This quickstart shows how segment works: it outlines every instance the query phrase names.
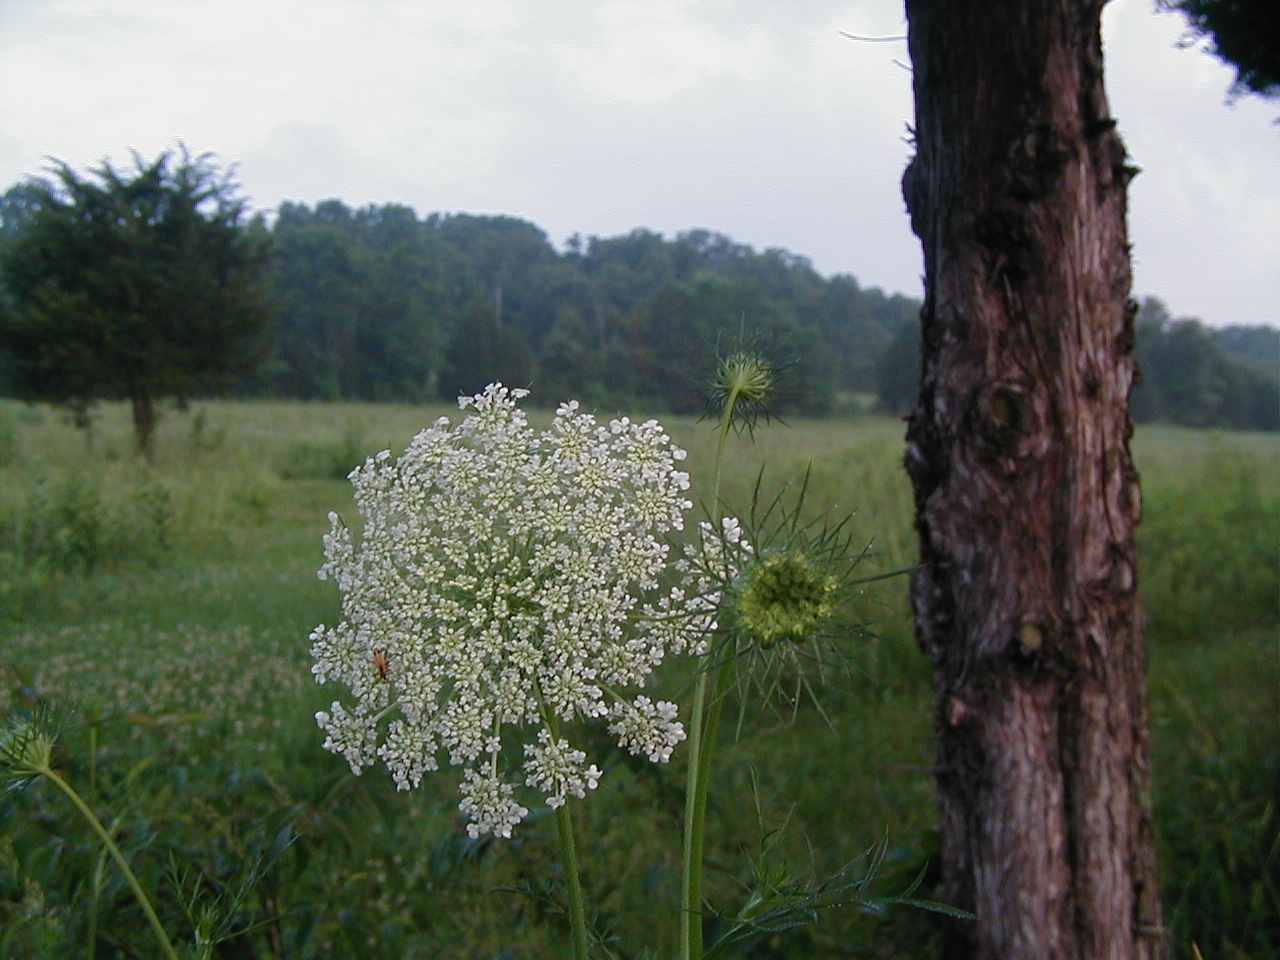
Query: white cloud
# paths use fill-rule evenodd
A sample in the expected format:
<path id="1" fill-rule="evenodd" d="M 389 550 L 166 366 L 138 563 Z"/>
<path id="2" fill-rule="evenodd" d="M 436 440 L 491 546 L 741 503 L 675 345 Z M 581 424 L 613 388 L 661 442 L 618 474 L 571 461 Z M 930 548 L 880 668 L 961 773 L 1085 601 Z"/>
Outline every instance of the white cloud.
<path id="1" fill-rule="evenodd" d="M 1108 89 L 1113 110 L 1133 160 L 1143 171 L 1130 185 L 1130 233 L 1134 246 L 1135 293 L 1159 295 L 1177 315 L 1195 315 L 1211 323 L 1280 323 L 1274 305 L 1280 298 L 1280 271 L 1276 267 L 1275 245 L 1280 237 L 1280 195 L 1275 174 L 1280 132 L 1273 123 L 1280 106 L 1247 98 L 1228 108 L 1224 102 L 1234 72 L 1200 50 L 1177 48 L 1177 41 L 1185 32 L 1184 21 L 1177 15 L 1152 16 L 1145 0 L 1109 4 L 1104 15 Z"/>
<path id="2" fill-rule="evenodd" d="M 393 0 L 5 0 L 0 16 L 0 186 L 39 170 L 49 153 L 82 167 L 109 155 L 127 162 L 129 146 L 149 156 L 179 140 L 239 163 L 244 188 L 260 206 L 338 196 L 352 203 L 404 201 L 421 211 L 465 209 L 527 216 L 558 240 L 573 232 L 613 234 L 641 225 L 669 232 L 700 225 L 759 246 L 783 246 L 811 258 L 823 271 L 850 270 L 864 283 L 918 292 L 921 255 L 898 196 L 900 175 L 910 150 L 901 140 L 912 110 L 904 44 L 862 44 L 840 38 L 839 30 L 883 36 L 904 31 L 899 0 L 826 0 L 793 5 L 767 0 L 563 0 L 546 4 L 491 0 L 445 3 Z M 1149 0 L 1118 0 L 1105 8 L 1109 87 L 1122 132 L 1143 172 L 1130 191 L 1137 290 L 1161 294 L 1175 310 L 1218 322 L 1280 322 L 1270 311 L 1280 294 L 1272 257 L 1280 214 L 1274 180 L 1276 105 L 1221 106 L 1230 73 L 1201 53 L 1172 49 L 1181 21 L 1152 15 Z"/>

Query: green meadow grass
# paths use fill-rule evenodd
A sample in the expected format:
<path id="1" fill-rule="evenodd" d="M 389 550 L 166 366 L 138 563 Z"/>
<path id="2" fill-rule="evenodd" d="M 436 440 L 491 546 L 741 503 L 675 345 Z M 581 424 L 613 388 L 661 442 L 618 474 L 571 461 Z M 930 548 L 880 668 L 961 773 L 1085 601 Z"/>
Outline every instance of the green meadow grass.
<path id="1" fill-rule="evenodd" d="M 188 940 L 191 926 L 170 874 L 203 875 L 207 894 L 228 897 L 250 866 L 278 854 L 282 835 L 297 838 L 234 912 L 222 956 L 536 958 L 566 955 L 554 822 L 535 814 L 511 842 L 467 839 L 457 812 L 456 778 L 444 772 L 408 794 L 377 770 L 353 778 L 341 759 L 324 752 L 312 717 L 334 694 L 310 682 L 307 633 L 338 616 L 337 590 L 316 578 L 328 510 L 354 514 L 345 473 L 367 454 L 396 449 L 447 408 L 204 402 L 162 421 L 152 466 L 133 457 L 126 409 L 106 406 L 88 439 L 48 408 L 0 404 L 0 712 L 43 697 L 69 708 L 57 762 L 119 836 L 175 939 Z M 1148 622 L 1155 800 L 1166 914 L 1175 956 L 1190 956 L 1193 941 L 1207 959 L 1280 956 L 1280 495 L 1280 437 L 1148 427 L 1134 438 L 1144 489 L 1142 584 Z M 747 708 L 740 736 L 718 753 L 709 827 L 707 891 L 716 905 L 732 912 L 762 841 L 751 784 L 757 783 L 766 831 L 786 827 L 777 850 L 798 878 L 829 876 L 884 844 L 875 893 L 900 893 L 922 870 L 928 883 L 934 848 L 930 676 L 912 638 L 904 577 L 868 587 L 861 611 L 878 638 L 849 649 L 848 670 L 831 675 L 822 695 L 830 725 L 811 706 L 784 713 Z M 144 917 L 63 798 L 43 786 L 0 796 L 0 957 L 150 956 Z M 612 931 L 619 957 L 672 957 L 676 948 L 683 755 L 664 768 L 632 760 L 597 732 L 585 734 L 606 773 L 598 791 L 576 807 L 585 887 L 598 929 Z M 867 417 L 763 426 L 751 437 L 733 437 L 723 496 L 730 512 L 747 503 L 762 464 L 766 495 L 810 473 L 808 507 L 854 514 L 853 529 L 872 544 L 868 574 L 909 566 L 915 555 L 911 492 L 901 467 L 902 423 Z M 814 926 L 765 937 L 738 955 L 755 958 L 933 956 L 939 921 L 900 907 L 877 915 L 849 908 L 825 911 Z M 708 423 L 661 418 L 689 454 L 696 496 L 707 497 L 715 441 Z M 659 680 L 664 695 L 687 699 L 688 669 L 673 663 Z"/>

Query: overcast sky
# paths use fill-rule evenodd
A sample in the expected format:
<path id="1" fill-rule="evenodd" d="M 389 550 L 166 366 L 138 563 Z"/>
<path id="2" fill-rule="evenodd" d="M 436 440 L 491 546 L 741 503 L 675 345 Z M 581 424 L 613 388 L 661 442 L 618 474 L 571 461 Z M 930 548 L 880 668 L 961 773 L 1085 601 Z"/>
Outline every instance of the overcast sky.
<path id="1" fill-rule="evenodd" d="M 641 225 L 667 234 L 704 226 L 760 248 L 778 246 L 809 257 L 823 273 L 852 272 L 863 284 L 919 295 L 922 256 L 908 226 L 897 185 L 909 152 L 903 137 L 912 109 L 904 43 L 851 43 L 839 31 L 876 35 L 904 33 L 900 0 L 686 0 L 250 0 L 0 0 L 0 190 L 41 169 L 50 154 L 81 168 L 108 157 L 127 164 L 131 147 L 149 158 L 178 141 L 237 163 L 244 190 L 258 208 L 337 197 L 352 205 L 399 201 L 418 210 L 504 213 L 529 218 L 560 244 L 572 233 L 613 235 Z M 1196 315 L 1210 323 L 1280 323 L 1279 104 L 1249 99 L 1224 107 L 1231 72 L 1204 53 L 1175 49 L 1183 21 L 1152 12 L 1153 0 L 1113 0 L 1104 19 L 1109 94 L 1124 137 L 1142 172 L 1130 189 L 1136 294 L 1159 294 L 1177 315 Z"/>

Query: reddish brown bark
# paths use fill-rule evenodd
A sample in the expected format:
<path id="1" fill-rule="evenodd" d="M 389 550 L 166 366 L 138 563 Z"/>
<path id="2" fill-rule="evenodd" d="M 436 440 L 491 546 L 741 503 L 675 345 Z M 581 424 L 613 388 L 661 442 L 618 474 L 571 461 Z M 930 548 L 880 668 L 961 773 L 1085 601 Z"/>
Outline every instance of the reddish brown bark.
<path id="1" fill-rule="evenodd" d="M 1126 227 L 1126 186 L 1132 174 L 1103 90 L 1099 0 L 906 0 L 915 95 L 917 154 L 903 178 L 904 193 L 925 258 L 923 384 L 909 424 L 907 465 L 915 491 L 922 564 L 912 586 L 918 639 L 936 669 L 943 900 L 974 910 L 977 921 L 949 927 L 947 957 L 1139 960 L 1164 955 L 1148 795 L 1148 740 L 1142 619 L 1137 596 L 1134 532 L 1140 516 L 1139 484 L 1129 451 L 1134 321 Z"/>

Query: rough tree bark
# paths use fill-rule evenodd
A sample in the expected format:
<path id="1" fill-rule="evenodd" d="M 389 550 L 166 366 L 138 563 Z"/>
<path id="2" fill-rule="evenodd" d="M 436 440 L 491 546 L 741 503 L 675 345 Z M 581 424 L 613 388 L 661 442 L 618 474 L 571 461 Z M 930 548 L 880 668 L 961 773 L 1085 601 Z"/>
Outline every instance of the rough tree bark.
<path id="1" fill-rule="evenodd" d="M 1138 478 L 1130 457 L 1128 399 L 1134 379 L 1134 314 L 1126 224 L 1126 190 L 1133 173 L 1104 95 L 1100 31 L 1102 0 L 906 0 L 915 100 L 916 155 L 903 178 L 904 195 L 924 252 L 923 377 L 908 429 L 907 465 L 915 491 L 922 564 L 911 586 L 918 640 L 935 665 L 943 900 L 974 910 L 977 921 L 950 926 L 946 957 L 1139 960 L 1164 956 L 1150 813 L 1143 624 L 1136 591 L 1135 529 L 1141 513 Z"/>

